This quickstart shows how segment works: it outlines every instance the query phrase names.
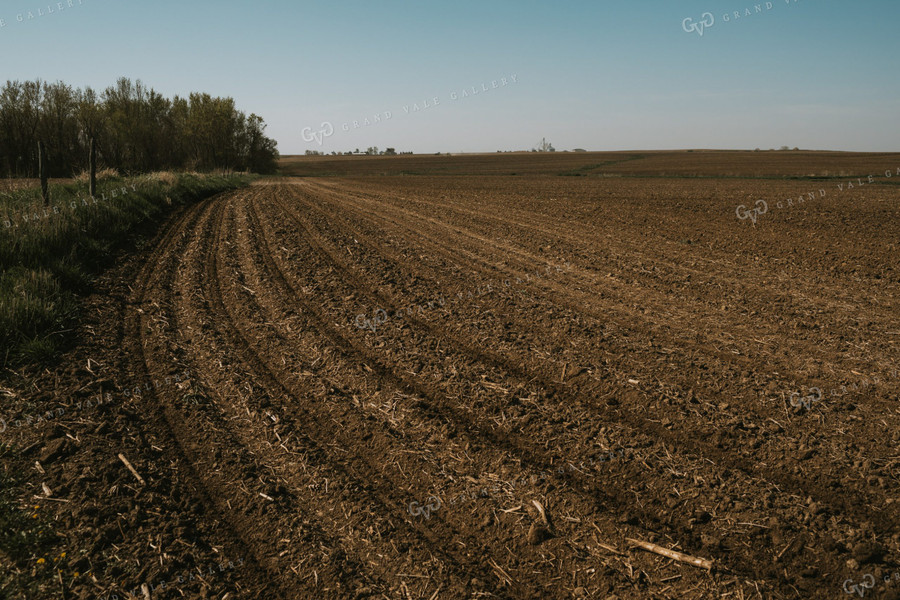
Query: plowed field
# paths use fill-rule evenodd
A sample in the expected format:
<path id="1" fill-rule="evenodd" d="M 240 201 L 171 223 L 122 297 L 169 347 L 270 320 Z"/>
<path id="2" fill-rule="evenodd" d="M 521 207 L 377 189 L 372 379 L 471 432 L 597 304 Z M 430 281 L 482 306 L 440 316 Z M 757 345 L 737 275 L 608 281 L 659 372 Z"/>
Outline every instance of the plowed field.
<path id="1" fill-rule="evenodd" d="M 838 190 L 836 181 L 558 177 L 554 176 L 305 178 L 270 181 L 200 203 L 174 215 L 147 251 L 108 275 L 84 314 L 81 343 L 57 372 L 45 371 L 15 395 L 40 407 L 68 407 L 64 416 L 28 427 L 9 427 L 36 497 L 44 481 L 63 502 L 34 500 L 68 548 L 60 580 L 71 598 L 124 598 L 145 582 L 153 598 L 769 598 L 840 598 L 856 583 L 867 597 L 898 597 L 900 574 L 900 192 L 882 176 L 875 182 Z M 713 562 L 710 570 L 637 547 L 633 539 Z M 756 223 L 736 218 L 735 207 L 768 198 L 769 210 Z M 113 398 L 93 408 L 74 408 L 73 403 L 105 392 Z M 776 202 L 811 193 L 817 198 L 776 209 Z M 117 457 L 126 456 L 143 483 Z"/>

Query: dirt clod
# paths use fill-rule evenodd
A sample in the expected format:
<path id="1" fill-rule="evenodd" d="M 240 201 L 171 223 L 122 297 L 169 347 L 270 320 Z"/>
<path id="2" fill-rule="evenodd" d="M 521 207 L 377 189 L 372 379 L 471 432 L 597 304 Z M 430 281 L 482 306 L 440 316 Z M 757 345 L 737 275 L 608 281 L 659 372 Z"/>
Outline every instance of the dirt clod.
<path id="1" fill-rule="evenodd" d="M 532 545 L 539 545 L 544 541 L 552 537 L 551 533 L 543 526 L 533 523 L 530 527 L 527 534 L 527 542 Z"/>
<path id="2" fill-rule="evenodd" d="M 853 547 L 852 552 L 853 558 L 860 564 L 866 564 L 878 562 L 882 559 L 885 553 L 885 549 L 880 544 L 869 542 L 860 542 Z"/>
<path id="3" fill-rule="evenodd" d="M 39 455 L 39 461 L 43 464 L 49 464 L 64 455 L 67 447 L 67 440 L 64 438 L 57 438 L 47 443 L 42 449 Z"/>

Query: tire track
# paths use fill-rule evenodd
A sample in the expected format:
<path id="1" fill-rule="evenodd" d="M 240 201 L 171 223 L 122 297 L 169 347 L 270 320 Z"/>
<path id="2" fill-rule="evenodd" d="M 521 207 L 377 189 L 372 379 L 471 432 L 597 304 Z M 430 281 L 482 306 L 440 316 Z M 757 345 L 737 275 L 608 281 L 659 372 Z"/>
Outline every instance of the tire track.
<path id="1" fill-rule="evenodd" d="M 503 440 L 498 440 L 495 435 L 488 439 L 494 445 L 507 445 L 504 440 L 510 440 L 514 446 L 514 452 L 522 456 L 522 461 L 526 464 L 537 461 L 538 468 L 546 468 L 553 464 L 554 459 L 543 456 L 537 459 L 532 446 L 514 434 L 506 433 Z M 627 490 L 620 487 L 617 494 L 610 499 L 609 485 L 605 486 L 602 492 L 597 488 L 586 488 L 582 482 L 568 479 L 567 483 L 571 484 L 581 493 L 591 497 L 601 497 L 606 501 L 601 504 L 609 506 L 625 506 L 631 503 L 631 493 Z M 307 227 L 304 222 L 297 220 L 298 216 L 292 215 L 296 223 L 305 233 L 303 240 L 311 245 L 316 252 L 326 254 L 348 280 L 354 281 L 358 289 L 369 289 L 365 284 L 355 280 L 355 275 L 341 267 L 338 259 L 317 241 L 318 235 Z M 393 375 L 400 380 L 400 385 L 412 385 L 415 393 L 424 396 L 443 407 L 449 404 L 439 391 L 415 387 L 415 383 L 408 382 L 400 375 Z M 467 431 L 477 430 L 480 436 L 491 435 L 488 431 L 467 419 L 464 423 Z M 658 515 L 644 511 L 640 514 L 644 522 L 664 523 L 664 519 Z M 440 337 L 443 333 L 426 322 L 413 318 L 417 325 L 421 325 L 436 337 Z M 375 357 L 369 360 L 377 361 L 381 369 L 390 372 L 389 368 L 384 365 Z M 454 347 L 465 347 L 464 342 L 453 338 Z M 393 303 L 379 295 L 378 299 L 391 308 Z M 676 540 L 682 531 L 671 530 Z M 744 568 L 748 568 L 754 559 L 748 559 Z M 739 565 L 732 565 L 739 573 L 742 569 Z M 365 351 L 357 350 L 360 354 L 365 355 Z M 290 212 L 283 205 L 282 210 Z M 514 367 L 510 366 L 511 370 L 516 371 Z"/>
<path id="2" fill-rule="evenodd" d="M 802 479 L 786 476 L 777 471 L 758 469 L 759 458 L 735 458 L 730 454 L 713 449 L 710 445 L 687 437 L 675 438 L 660 424 L 649 422 L 643 417 L 631 414 L 626 422 L 635 430 L 651 428 L 652 433 L 671 443 L 685 447 L 701 456 L 714 458 L 726 467 L 738 469 L 750 477 L 760 477 L 796 491 L 804 497 L 811 496 L 817 498 L 834 497 L 829 490 L 834 482 L 826 482 L 811 485 Z M 881 510 L 871 508 L 864 502 L 849 503 L 846 494 L 837 498 L 837 506 L 846 514 L 861 514 L 873 520 L 888 531 L 893 531 L 898 519 L 892 514 L 885 515 Z M 533 380 L 529 374 L 518 369 L 518 362 L 502 356 L 486 355 L 481 350 L 469 348 L 469 353 L 474 352 L 478 359 L 496 367 L 501 367 L 514 374 L 521 381 Z M 540 376 L 535 379 L 556 395 L 572 400 L 572 394 L 555 382 Z M 429 322 L 414 319 L 416 323 L 432 332 L 434 336 L 443 335 L 450 336 L 456 347 L 468 347 L 467 341 L 439 331 Z M 590 399 L 583 397 L 589 392 L 582 388 L 575 391 L 576 398 L 581 395 L 580 401 L 590 408 L 601 408 L 603 418 L 609 418 L 612 411 L 604 407 L 592 406 Z M 633 391 L 621 386 L 604 387 L 599 393 L 607 394 L 618 393 L 631 396 Z M 386 306 L 396 306 L 381 295 L 376 300 Z M 414 267 L 408 267 L 410 272 L 418 274 L 421 270 L 421 263 Z M 765 413 L 761 410 L 754 415 L 761 420 L 765 420 Z M 864 485 L 857 489 L 860 497 L 864 497 Z M 710 428 L 710 433 L 720 429 L 719 425 Z M 378 252 L 385 253 L 384 248 L 379 245 Z M 316 210 L 320 210 L 311 203 L 306 204 Z M 367 237 L 357 230 L 360 237 Z M 449 256 L 449 251 L 445 251 L 445 256 Z M 643 404 L 639 400 L 634 404 Z"/>
<path id="3" fill-rule="evenodd" d="M 750 472 L 744 473 L 749 477 L 753 478 L 753 473 Z M 309 237 L 313 237 L 313 234 L 309 231 L 307 231 L 308 238 Z M 384 306 L 389 306 L 393 305 L 389 302 L 385 302 Z M 459 340 L 454 340 L 455 343 L 458 344 L 460 343 Z M 423 327 L 431 327 L 430 325 L 426 324 L 427 325 L 423 325 Z M 416 324 L 421 324 L 417 319 L 413 319 L 418 323 Z M 363 284 L 362 283 L 362 287 L 368 287 L 367 285 Z M 783 482 L 784 478 L 779 478 L 782 479 L 782 484 Z M 383 299 L 386 301 L 386 299 L 382 297 L 381 299 Z M 359 284 L 356 286 L 358 287 L 361 285 Z M 334 258 L 334 255 L 332 255 L 332 258 Z M 725 472 L 727 472 L 727 469 L 725 469 Z M 805 492 L 809 490 L 804 490 L 804 492 Z M 295 214 L 294 216 L 296 218 L 297 218 Z M 438 335 L 437 333 L 434 335 Z"/>
<path id="4" fill-rule="evenodd" d="M 226 511 L 219 500 L 221 491 L 211 486 L 194 467 L 196 454 L 194 450 L 193 437 L 182 425 L 178 415 L 151 390 L 146 396 L 152 401 L 152 409 L 160 415 L 159 420 L 164 423 L 174 442 L 181 462 L 186 465 L 191 479 L 199 484 L 196 493 L 201 506 L 212 507 L 210 516 L 216 520 L 227 524 L 226 534 L 236 555 L 241 555 L 247 548 L 242 539 L 247 530 L 240 522 L 230 518 L 230 511 Z M 149 303 L 151 282 L 160 276 L 159 266 L 165 263 L 166 257 L 173 254 L 176 248 L 184 244 L 185 233 L 200 220 L 215 200 L 213 199 L 191 207 L 172 224 L 161 239 L 135 279 L 134 288 L 129 304 L 139 306 Z M 126 345 L 132 348 L 131 354 L 136 357 L 138 370 L 148 378 L 155 372 L 165 372 L 153 368 L 144 355 L 143 349 L 144 329 L 144 316 L 138 312 L 132 314 L 125 322 Z M 270 589 L 274 573 L 268 571 L 260 561 L 255 551 L 251 547 L 248 565 L 253 571 L 249 577 L 244 570 L 240 571 L 241 579 L 248 579 L 262 590 Z M 281 594 L 285 596 L 284 589 L 280 589 Z"/>
<path id="5" fill-rule="evenodd" d="M 770 326 L 769 334 L 759 330 L 759 323 L 754 323 L 752 330 L 745 323 L 751 322 L 743 315 L 731 321 L 729 331 L 743 331 L 744 336 L 737 338 L 731 333 L 726 334 L 721 338 L 707 338 L 704 333 L 691 327 L 696 321 L 697 310 L 692 311 L 684 309 L 680 318 L 682 324 L 688 324 L 688 329 L 697 337 L 698 343 L 703 342 L 699 349 L 705 355 L 728 364 L 736 364 L 737 369 L 746 369 L 762 360 L 770 363 L 774 360 L 781 364 L 773 365 L 773 370 L 782 370 L 786 365 L 784 356 L 802 354 L 810 357 L 817 356 L 824 352 L 821 340 L 806 341 L 795 336 L 789 337 L 790 350 L 773 356 L 769 349 L 772 344 L 779 344 L 783 342 L 780 332 L 780 327 L 773 322 Z M 650 320 L 653 327 L 637 327 L 632 323 L 624 326 L 625 320 L 634 319 L 634 312 L 626 313 L 620 308 L 634 303 L 634 292 L 619 284 L 617 279 L 599 275 L 582 279 L 580 283 L 600 284 L 602 297 L 603 291 L 613 287 L 618 295 L 610 298 L 604 307 L 602 313 L 590 313 L 596 316 L 608 316 L 608 313 L 621 313 L 623 316 L 619 323 L 624 329 L 630 329 L 639 335 L 647 335 L 662 334 L 671 337 L 669 325 L 672 319 L 670 298 L 666 295 L 656 294 L 658 301 L 653 307 L 655 312 L 666 317 L 667 321 L 661 322 L 647 316 L 648 311 L 644 309 L 638 318 L 645 321 Z M 447 233 L 462 235 L 467 242 L 471 242 L 491 245 L 496 248 L 517 253 L 521 259 L 533 263 L 538 258 L 531 254 L 523 254 L 511 245 L 494 242 L 489 238 L 473 234 L 466 234 L 461 230 L 452 227 L 433 217 L 424 217 L 413 211 L 395 206 L 388 201 L 388 206 L 417 221 L 420 227 L 408 227 L 405 237 L 416 236 L 443 248 L 445 252 L 459 253 L 460 249 L 458 245 L 451 248 L 449 244 L 440 244 L 434 241 L 434 237 L 426 237 L 421 226 L 427 224 L 430 228 L 438 227 Z M 644 272 L 643 262 L 632 258 L 633 255 L 644 257 L 650 264 L 667 263 L 666 258 L 657 256 L 649 257 L 634 245 L 627 245 L 623 253 L 615 256 L 616 262 L 625 259 L 636 261 L 637 267 L 621 266 L 624 270 L 629 271 L 635 277 L 646 282 L 642 287 L 640 300 L 644 306 L 647 302 L 646 294 L 654 287 Z M 554 301 L 571 309 L 584 312 L 585 302 L 591 302 L 587 296 L 575 297 L 568 292 L 569 285 L 550 290 L 554 297 Z M 674 283 L 669 279 L 667 286 L 680 285 L 684 279 L 689 281 L 696 274 L 709 279 L 705 284 L 697 284 L 697 291 L 708 293 L 711 287 L 708 283 L 718 282 L 720 278 L 686 267 L 684 263 L 670 262 L 669 266 L 676 272 L 679 268 L 688 272 L 686 278 L 676 278 Z M 716 344 L 730 346 L 734 344 L 736 340 L 746 341 L 752 340 L 758 343 L 760 356 L 756 356 L 745 348 L 740 348 L 739 352 L 723 351 L 714 352 L 705 347 Z M 802 290 L 810 290 L 810 285 L 799 284 L 799 288 L 772 297 L 767 303 L 775 305 L 782 302 L 805 297 Z M 544 242 L 556 242 L 560 239 L 566 239 L 571 243 L 575 243 L 565 230 L 552 234 L 541 227 L 522 224 L 522 226 L 538 230 L 545 236 Z M 475 211 L 430 204 L 428 206 L 436 211 L 465 214 L 483 214 Z M 467 253 L 469 258 L 485 267 L 500 268 L 482 260 L 477 252 Z M 507 215 L 502 218 L 490 218 L 496 226 L 507 226 L 509 222 L 518 223 Z M 819 307 L 824 303 L 821 299 L 811 299 L 810 309 L 818 313 L 822 312 Z M 808 319 L 808 315 L 797 315 L 792 323 L 795 328 L 802 325 Z M 317 182 L 316 187 L 327 187 L 331 194 L 341 198 L 340 193 L 332 190 L 334 186 Z M 371 203 L 370 195 L 358 193 L 356 197 L 360 202 Z M 743 280 L 730 279 L 738 287 L 745 287 L 747 283 L 746 276 Z M 399 221 L 389 219 L 382 214 L 376 217 L 391 222 L 395 227 L 400 227 Z M 763 288 L 754 292 L 755 296 L 768 294 L 768 288 Z M 571 295 L 576 301 L 575 305 L 566 300 L 559 300 Z M 717 311 L 722 299 L 715 299 L 714 306 Z M 779 389 L 789 389 L 791 385 L 781 384 Z M 856 311 L 858 307 L 844 306 L 847 310 Z M 713 305 L 707 301 L 702 305 L 707 308 Z M 351 194 L 345 191 L 344 201 Z M 587 272 L 596 270 L 588 267 Z M 607 242 L 612 237 L 607 234 Z M 592 252 L 599 250 L 594 246 Z M 437 239 L 442 236 L 438 232 Z M 369 212 L 370 218 L 374 214 Z M 680 300 L 684 300 L 683 293 Z"/>
<path id="6" fill-rule="evenodd" d="M 289 384 L 285 383 L 259 355 L 241 328 L 237 326 L 232 333 L 234 337 L 232 343 L 236 346 L 241 346 L 243 359 L 249 363 L 259 379 L 265 382 L 266 389 L 278 390 L 285 396 L 295 398 L 294 407 L 298 408 L 307 420 L 306 429 L 324 452 L 331 454 L 326 448 L 328 440 L 338 441 L 347 447 L 352 447 L 354 442 L 358 443 L 359 439 L 344 433 L 342 428 L 335 428 L 323 418 L 311 411 L 296 404 L 297 395 L 292 392 Z M 338 467 L 345 475 L 358 481 L 368 481 L 370 486 L 363 490 L 381 509 L 381 514 L 392 514 L 405 505 L 405 500 L 392 493 L 394 486 L 385 480 L 380 470 L 364 456 L 348 455 L 344 460 L 347 465 L 342 464 Z M 406 520 L 398 520 L 394 528 L 405 533 L 407 543 L 418 544 L 420 554 L 425 554 L 425 546 L 418 540 L 429 541 L 429 548 L 446 561 L 455 572 L 461 581 L 464 574 L 479 574 L 487 580 L 492 576 L 492 571 L 466 557 L 449 553 L 441 545 L 435 534 L 422 526 L 414 526 Z M 228 322 L 237 323 L 235 307 L 229 308 L 225 300 L 224 290 L 217 290 L 212 301 Z M 222 281 L 223 268 L 222 261 L 224 257 L 218 253 L 215 262 L 209 262 L 208 281 Z M 433 524 L 439 531 L 446 526 L 440 519 Z M 216 247 L 225 248 L 224 244 L 216 242 Z M 297 298 L 303 304 L 302 298 L 298 293 Z M 216 236 L 222 235 L 220 229 Z"/>

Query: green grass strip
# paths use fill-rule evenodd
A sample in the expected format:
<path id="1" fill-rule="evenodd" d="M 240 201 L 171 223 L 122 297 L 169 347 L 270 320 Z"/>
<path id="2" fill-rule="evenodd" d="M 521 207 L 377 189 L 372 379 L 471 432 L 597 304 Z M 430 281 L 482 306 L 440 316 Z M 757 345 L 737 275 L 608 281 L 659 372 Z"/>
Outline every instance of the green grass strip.
<path id="1" fill-rule="evenodd" d="M 110 178 L 98 183 L 97 195 L 91 198 L 84 183 L 51 185 L 49 206 L 45 206 L 36 187 L 0 195 L 0 366 L 40 362 L 52 356 L 65 340 L 65 332 L 75 321 L 80 297 L 90 292 L 92 278 L 110 264 L 115 251 L 138 238 L 140 229 L 157 221 L 175 208 L 249 183 L 254 176 L 238 175 L 223 176 L 194 174 L 156 173 L 129 178 Z"/>

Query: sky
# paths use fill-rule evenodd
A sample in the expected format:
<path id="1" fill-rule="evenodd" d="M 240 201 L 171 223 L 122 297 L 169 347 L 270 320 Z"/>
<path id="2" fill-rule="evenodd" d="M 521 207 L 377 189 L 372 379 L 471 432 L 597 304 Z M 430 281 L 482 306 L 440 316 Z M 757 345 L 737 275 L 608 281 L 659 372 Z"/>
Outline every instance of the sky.
<path id="1" fill-rule="evenodd" d="M 545 138 L 558 149 L 637 150 L 696 148 L 742 149 L 791 147 L 857 151 L 900 151 L 900 3 L 896 0 L 635 0 L 547 1 L 515 0 L 395 1 L 75 0 L 50 3 L 46 0 L 0 0 L 0 80 L 56 80 L 101 91 L 123 76 L 138 79 L 168 97 L 198 92 L 234 97 L 241 111 L 262 115 L 282 154 L 355 150 L 373 146 L 420 153 L 528 150 Z"/>

